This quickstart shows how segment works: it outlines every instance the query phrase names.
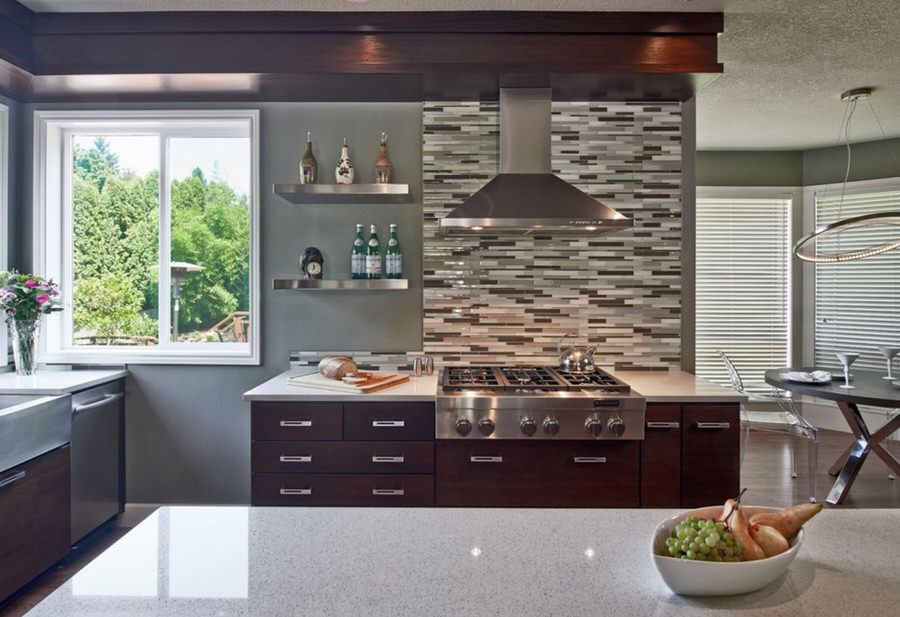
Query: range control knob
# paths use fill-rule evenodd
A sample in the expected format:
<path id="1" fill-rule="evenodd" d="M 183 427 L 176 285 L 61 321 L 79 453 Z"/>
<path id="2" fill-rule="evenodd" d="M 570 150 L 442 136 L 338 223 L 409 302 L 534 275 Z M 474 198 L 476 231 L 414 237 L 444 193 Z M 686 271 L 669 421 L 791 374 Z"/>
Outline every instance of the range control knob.
<path id="1" fill-rule="evenodd" d="M 534 435 L 537 430 L 537 426 L 534 420 L 526 417 L 521 420 L 520 425 L 521 432 L 525 435 L 530 437 Z"/>
<path id="2" fill-rule="evenodd" d="M 455 428 L 458 433 L 462 436 L 467 436 L 471 432 L 472 428 L 472 423 L 469 419 L 465 418 L 458 418 L 455 423 Z"/>
<path id="3" fill-rule="evenodd" d="M 594 436 L 594 437 L 598 437 L 602 432 L 603 428 L 603 424 L 597 417 L 592 417 L 587 419 L 585 423 L 585 428 L 586 432 Z"/>
<path id="4" fill-rule="evenodd" d="M 624 422 L 619 416 L 615 416 L 609 420 L 608 425 L 608 431 L 616 437 L 622 437 L 625 431 L 626 427 Z"/>
<path id="5" fill-rule="evenodd" d="M 546 433 L 551 436 L 554 436 L 558 434 L 560 430 L 560 424 L 557 419 L 548 417 L 544 420 L 543 424 L 543 428 Z"/>
<path id="6" fill-rule="evenodd" d="M 481 434 L 485 436 L 489 436 L 494 433 L 495 427 L 495 423 L 489 418 L 482 418 L 478 424 L 478 429 Z"/>

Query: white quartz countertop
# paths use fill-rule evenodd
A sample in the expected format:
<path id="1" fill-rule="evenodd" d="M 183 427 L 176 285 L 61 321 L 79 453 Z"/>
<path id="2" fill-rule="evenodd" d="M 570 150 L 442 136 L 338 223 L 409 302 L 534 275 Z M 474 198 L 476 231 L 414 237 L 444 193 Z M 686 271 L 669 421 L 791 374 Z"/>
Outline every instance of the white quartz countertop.
<path id="1" fill-rule="evenodd" d="M 656 524 L 675 511 L 644 509 L 482 509 L 163 507 L 132 530 L 29 612 L 28 617 L 118 615 L 201 617 L 214 615 L 376 617 L 466 616 L 471 617 L 619 617 L 630 615 L 662 617 L 706 615 L 742 617 L 896 615 L 900 600 L 900 543 L 893 540 L 900 523 L 900 510 L 827 509 L 806 525 L 806 540 L 786 575 L 757 592 L 733 597 L 684 597 L 673 594 L 658 575 L 650 557 L 650 539 Z"/>
<path id="2" fill-rule="evenodd" d="M 74 392 L 105 383 L 127 376 L 127 370 L 118 368 L 106 369 L 73 369 L 69 367 L 47 367 L 41 366 L 33 376 L 17 376 L 14 371 L 0 373 L 0 394 L 31 394 L 60 395 Z"/>
<path id="3" fill-rule="evenodd" d="M 309 368 L 286 371 L 244 393 L 243 398 L 250 401 L 342 401 L 362 398 L 385 402 L 398 401 L 435 401 L 438 375 L 413 377 L 407 382 L 368 394 L 335 391 L 290 385 L 287 382 L 288 377 L 310 373 Z"/>
<path id="4" fill-rule="evenodd" d="M 612 370 L 612 374 L 631 386 L 633 391 L 645 397 L 648 402 L 735 402 L 746 401 L 747 397 L 729 388 L 722 387 L 689 373 L 675 370 L 667 371 L 640 371 Z"/>

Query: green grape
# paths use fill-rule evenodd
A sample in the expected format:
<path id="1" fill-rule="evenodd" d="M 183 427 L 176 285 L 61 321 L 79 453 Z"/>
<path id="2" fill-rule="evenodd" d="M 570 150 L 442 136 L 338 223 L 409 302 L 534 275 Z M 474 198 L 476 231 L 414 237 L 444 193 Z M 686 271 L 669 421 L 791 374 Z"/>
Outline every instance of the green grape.
<path id="1" fill-rule="evenodd" d="M 673 557 L 692 560 L 703 561 L 731 562 L 740 560 L 743 549 L 742 543 L 733 536 L 722 522 L 711 519 L 699 519 L 691 515 L 677 525 L 665 544 L 667 553 Z"/>

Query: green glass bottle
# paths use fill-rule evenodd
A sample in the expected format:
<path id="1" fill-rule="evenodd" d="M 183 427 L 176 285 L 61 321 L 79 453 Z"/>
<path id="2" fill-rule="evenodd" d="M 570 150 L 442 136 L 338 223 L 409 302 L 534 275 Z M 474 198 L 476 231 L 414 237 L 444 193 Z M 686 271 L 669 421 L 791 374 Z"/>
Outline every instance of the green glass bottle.
<path id="1" fill-rule="evenodd" d="M 389 239 L 387 246 L 385 260 L 385 277 L 391 279 L 398 279 L 402 278 L 402 253 L 397 236 L 397 224 L 391 224 Z"/>
<path id="2" fill-rule="evenodd" d="M 356 224 L 356 236 L 353 245 L 351 255 L 351 279 L 362 279 L 367 278 L 366 273 L 366 245 L 364 235 L 363 224 Z"/>
<path id="3" fill-rule="evenodd" d="M 366 258 L 365 262 L 366 266 L 366 278 L 371 279 L 380 279 L 382 272 L 382 263 L 380 242 L 377 235 L 376 225 L 372 224 L 370 227 L 370 234 L 366 251 Z"/>
<path id="4" fill-rule="evenodd" d="M 312 151 L 311 132 L 308 132 L 306 145 L 306 149 L 300 163 L 300 184 L 315 184 L 317 176 L 317 163 Z"/>

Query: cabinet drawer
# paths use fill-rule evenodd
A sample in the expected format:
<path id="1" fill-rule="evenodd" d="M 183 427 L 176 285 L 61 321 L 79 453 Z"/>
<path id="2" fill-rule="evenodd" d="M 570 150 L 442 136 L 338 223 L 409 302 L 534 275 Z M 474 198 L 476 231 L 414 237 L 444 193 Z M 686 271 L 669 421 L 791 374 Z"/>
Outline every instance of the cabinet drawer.
<path id="1" fill-rule="evenodd" d="M 434 442 L 338 442 L 322 441 L 300 442 L 260 441 L 252 443 L 252 472 L 297 473 L 365 473 L 369 474 L 416 473 L 432 474 L 434 467 Z"/>
<path id="2" fill-rule="evenodd" d="M 682 406 L 682 471 L 681 482 L 683 507 L 698 507 L 722 503 L 730 497 L 737 495 L 740 481 L 740 423 L 739 406 L 735 404 L 695 404 Z"/>
<path id="3" fill-rule="evenodd" d="M 436 442 L 436 503 L 440 506 L 526 506 L 549 507 L 637 507 L 639 503 L 639 441 L 541 443 L 514 441 L 488 440 L 467 442 Z"/>
<path id="4" fill-rule="evenodd" d="M 435 416 L 434 405 L 429 403 L 345 403 L 344 408 L 345 439 L 357 441 L 420 441 L 433 440 L 435 432 Z"/>
<path id="5" fill-rule="evenodd" d="M 70 489 L 69 446 L 65 445 L 26 463 L 0 473 L 0 564 L 0 602 L 43 571 L 64 557 L 69 551 L 70 523 Z"/>
<path id="6" fill-rule="evenodd" d="M 434 477 L 430 475 L 334 475 L 312 474 L 265 474 L 253 473 L 252 478 L 252 505 L 318 506 L 434 506 Z"/>
<path id="7" fill-rule="evenodd" d="M 641 446 L 641 507 L 678 508 L 681 502 L 681 406 L 677 404 L 648 404 L 645 413 L 645 436 Z"/>
<path id="8" fill-rule="evenodd" d="M 341 440 L 343 431 L 342 420 L 342 407 L 340 403 L 257 402 L 252 403 L 251 434 L 253 440 Z"/>

